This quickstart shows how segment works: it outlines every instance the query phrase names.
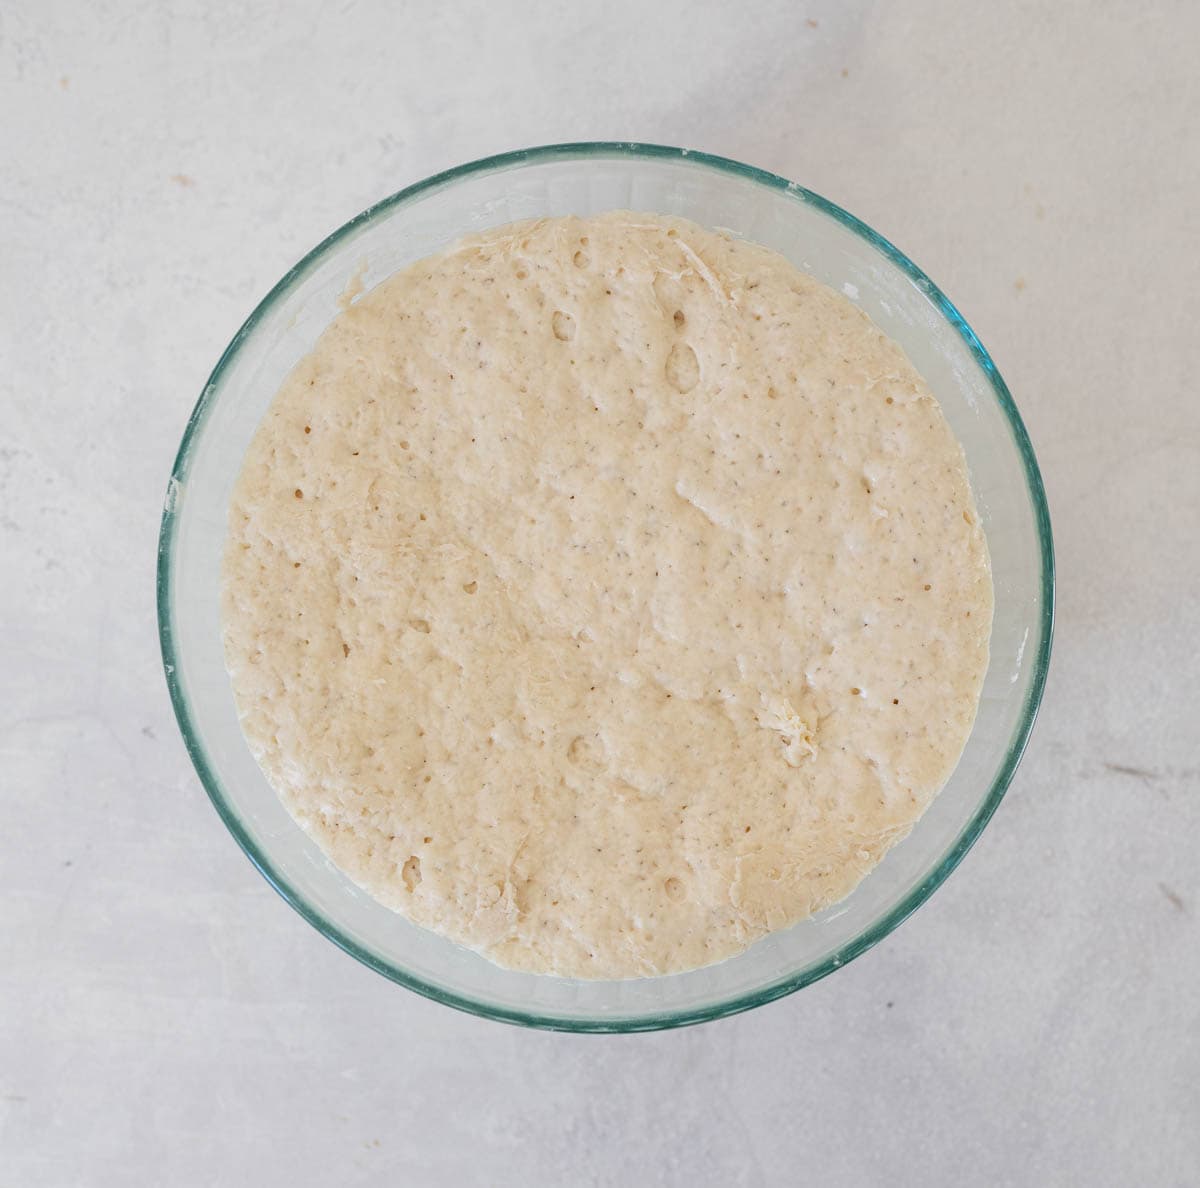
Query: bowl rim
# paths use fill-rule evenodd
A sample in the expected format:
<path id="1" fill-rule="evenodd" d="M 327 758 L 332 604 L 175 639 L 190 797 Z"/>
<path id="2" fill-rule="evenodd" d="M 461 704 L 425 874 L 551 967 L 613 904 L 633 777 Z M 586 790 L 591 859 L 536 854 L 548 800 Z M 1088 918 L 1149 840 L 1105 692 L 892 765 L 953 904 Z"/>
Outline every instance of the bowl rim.
<path id="1" fill-rule="evenodd" d="M 697 150 L 628 141 L 596 141 L 545 145 L 489 156 L 432 175 L 377 202 L 333 232 L 298 261 L 265 296 L 237 331 L 212 371 L 189 418 L 172 468 L 163 509 L 157 555 L 157 610 L 162 661 L 173 708 L 189 756 L 215 810 L 251 862 L 278 894 L 327 939 L 374 971 L 430 999 L 477 1016 L 539 1029 L 597 1033 L 646 1031 L 681 1027 L 725 1017 L 774 1001 L 818 981 L 873 947 L 912 914 L 955 869 L 995 812 L 1025 751 L 1045 689 L 1054 625 L 1055 559 L 1046 493 L 1030 439 L 1006 384 L 978 337 L 954 305 L 917 265 L 885 238 L 846 210 L 796 183 L 759 168 Z M 925 878 L 863 931 L 820 962 L 750 991 L 699 1008 L 610 1017 L 582 1018 L 509 1008 L 445 989 L 371 953 L 324 916 L 291 885 L 241 823 L 202 744 L 178 672 L 172 592 L 173 559 L 177 525 L 176 496 L 187 476 L 192 448 L 215 403 L 224 374 L 260 321 L 315 268 L 329 250 L 360 228 L 423 196 L 478 174 L 503 172 L 526 165 L 573 159 L 632 159 L 683 161 L 756 183 L 824 212 L 870 245 L 915 282 L 958 334 L 990 382 L 994 396 L 1007 421 L 1020 456 L 1036 524 L 1041 559 L 1039 636 L 1030 681 L 1018 723 L 988 793 L 956 839 Z"/>

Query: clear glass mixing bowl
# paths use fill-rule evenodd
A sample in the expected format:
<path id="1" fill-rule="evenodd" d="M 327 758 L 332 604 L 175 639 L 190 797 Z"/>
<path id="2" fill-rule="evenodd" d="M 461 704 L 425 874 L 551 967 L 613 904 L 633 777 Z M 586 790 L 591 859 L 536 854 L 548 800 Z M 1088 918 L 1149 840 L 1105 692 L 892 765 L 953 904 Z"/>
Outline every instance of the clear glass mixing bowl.
<path id="1" fill-rule="evenodd" d="M 261 873 L 302 916 L 344 950 L 394 981 L 453 1007 L 518 1024 L 581 1031 L 627 1031 L 678 1026 L 723 1016 L 776 999 L 832 972 L 872 946 L 905 919 L 947 877 L 979 835 L 1003 796 L 1027 742 L 1046 679 L 1053 619 L 1053 554 L 1045 495 L 1030 442 L 1005 384 L 972 330 L 938 288 L 904 255 L 853 216 L 792 182 L 735 162 L 688 150 L 624 143 L 555 145 L 493 157 L 431 177 L 371 207 L 312 250 L 271 291 L 238 332 L 213 371 L 187 426 L 168 486 L 159 545 L 158 611 L 165 672 L 180 728 L 197 771 L 223 821 Z M 288 816 L 256 764 L 241 733 L 223 657 L 218 607 L 219 574 L 228 500 L 250 438 L 286 374 L 339 311 L 338 299 L 357 272 L 368 289 L 408 263 L 435 252 L 466 232 L 529 217 L 595 213 L 617 208 L 679 215 L 771 247 L 854 301 L 903 348 L 926 379 L 963 446 L 991 554 L 996 600 L 990 663 L 974 728 L 953 777 L 912 832 L 846 900 L 722 963 L 684 974 L 626 981 L 577 981 L 506 971 L 380 906 L 341 874 Z"/>

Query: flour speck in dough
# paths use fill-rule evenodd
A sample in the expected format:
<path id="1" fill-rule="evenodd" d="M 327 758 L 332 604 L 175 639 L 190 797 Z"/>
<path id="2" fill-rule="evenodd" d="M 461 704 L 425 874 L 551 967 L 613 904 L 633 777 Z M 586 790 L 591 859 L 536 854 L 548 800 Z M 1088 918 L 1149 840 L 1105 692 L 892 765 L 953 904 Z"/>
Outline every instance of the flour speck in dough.
<path id="1" fill-rule="evenodd" d="M 672 218 L 616 212 L 506 226 L 471 238 L 390 278 L 342 312 L 285 382 L 251 444 L 232 500 L 222 596 L 226 657 L 246 738 L 291 814 L 349 876 L 389 907 L 509 967 L 576 977 L 630 977 L 684 970 L 724 958 L 846 896 L 918 818 L 951 773 L 971 728 L 987 660 L 993 596 L 987 554 L 960 449 L 936 402 L 901 351 L 849 302 L 769 251 Z"/>

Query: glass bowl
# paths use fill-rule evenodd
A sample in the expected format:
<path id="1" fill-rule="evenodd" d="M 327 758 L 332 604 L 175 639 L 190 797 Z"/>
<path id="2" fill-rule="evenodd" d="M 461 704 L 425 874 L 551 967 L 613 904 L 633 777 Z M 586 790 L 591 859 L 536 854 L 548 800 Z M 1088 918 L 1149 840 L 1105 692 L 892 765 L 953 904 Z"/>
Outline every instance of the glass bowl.
<path id="1" fill-rule="evenodd" d="M 1029 439 L 1006 386 L 973 331 L 939 289 L 903 254 L 856 218 L 796 184 L 736 162 L 689 150 L 626 143 L 582 143 L 537 148 L 489 158 L 429 178 L 378 203 L 334 233 L 290 270 L 248 318 L 220 359 L 189 420 L 169 482 L 161 528 L 158 564 L 158 614 L 164 667 L 179 726 L 196 769 L 224 823 L 265 878 L 314 927 L 361 962 L 414 991 L 478 1015 L 530 1026 L 596 1032 L 647 1030 L 697 1023 L 766 1003 L 822 978 L 870 948 L 915 910 L 952 871 L 988 822 L 1011 780 L 1030 733 L 1047 674 L 1053 618 L 1053 554 L 1045 494 Z M 860 306 L 907 354 L 933 390 L 965 451 L 994 570 L 995 610 L 990 662 L 973 731 L 953 776 L 914 829 L 844 901 L 722 963 L 678 975 L 619 981 L 577 981 L 504 970 L 379 905 L 338 871 L 287 814 L 251 755 L 240 729 L 222 651 L 217 594 L 228 503 L 245 449 L 282 380 L 339 311 L 338 299 L 354 276 L 367 288 L 470 231 L 530 217 L 594 213 L 617 208 L 679 215 L 771 247 Z"/>

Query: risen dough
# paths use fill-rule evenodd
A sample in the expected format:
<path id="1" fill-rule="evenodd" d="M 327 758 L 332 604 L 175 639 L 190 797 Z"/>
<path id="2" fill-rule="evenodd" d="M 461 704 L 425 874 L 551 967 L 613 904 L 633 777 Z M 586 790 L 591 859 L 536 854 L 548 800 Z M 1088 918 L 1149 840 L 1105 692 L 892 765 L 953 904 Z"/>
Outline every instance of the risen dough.
<path id="1" fill-rule="evenodd" d="M 252 443 L 232 502 L 223 607 L 228 664 L 247 739 L 290 812 L 343 870 L 385 904 L 507 966 L 584 978 L 658 974 L 713 962 L 845 896 L 917 819 L 952 771 L 971 727 L 987 659 L 992 597 L 989 567 L 960 449 L 932 396 L 900 350 L 851 304 L 767 250 L 673 219 L 620 212 L 508 226 L 469 239 L 390 278 L 340 315 L 284 384 Z"/>

